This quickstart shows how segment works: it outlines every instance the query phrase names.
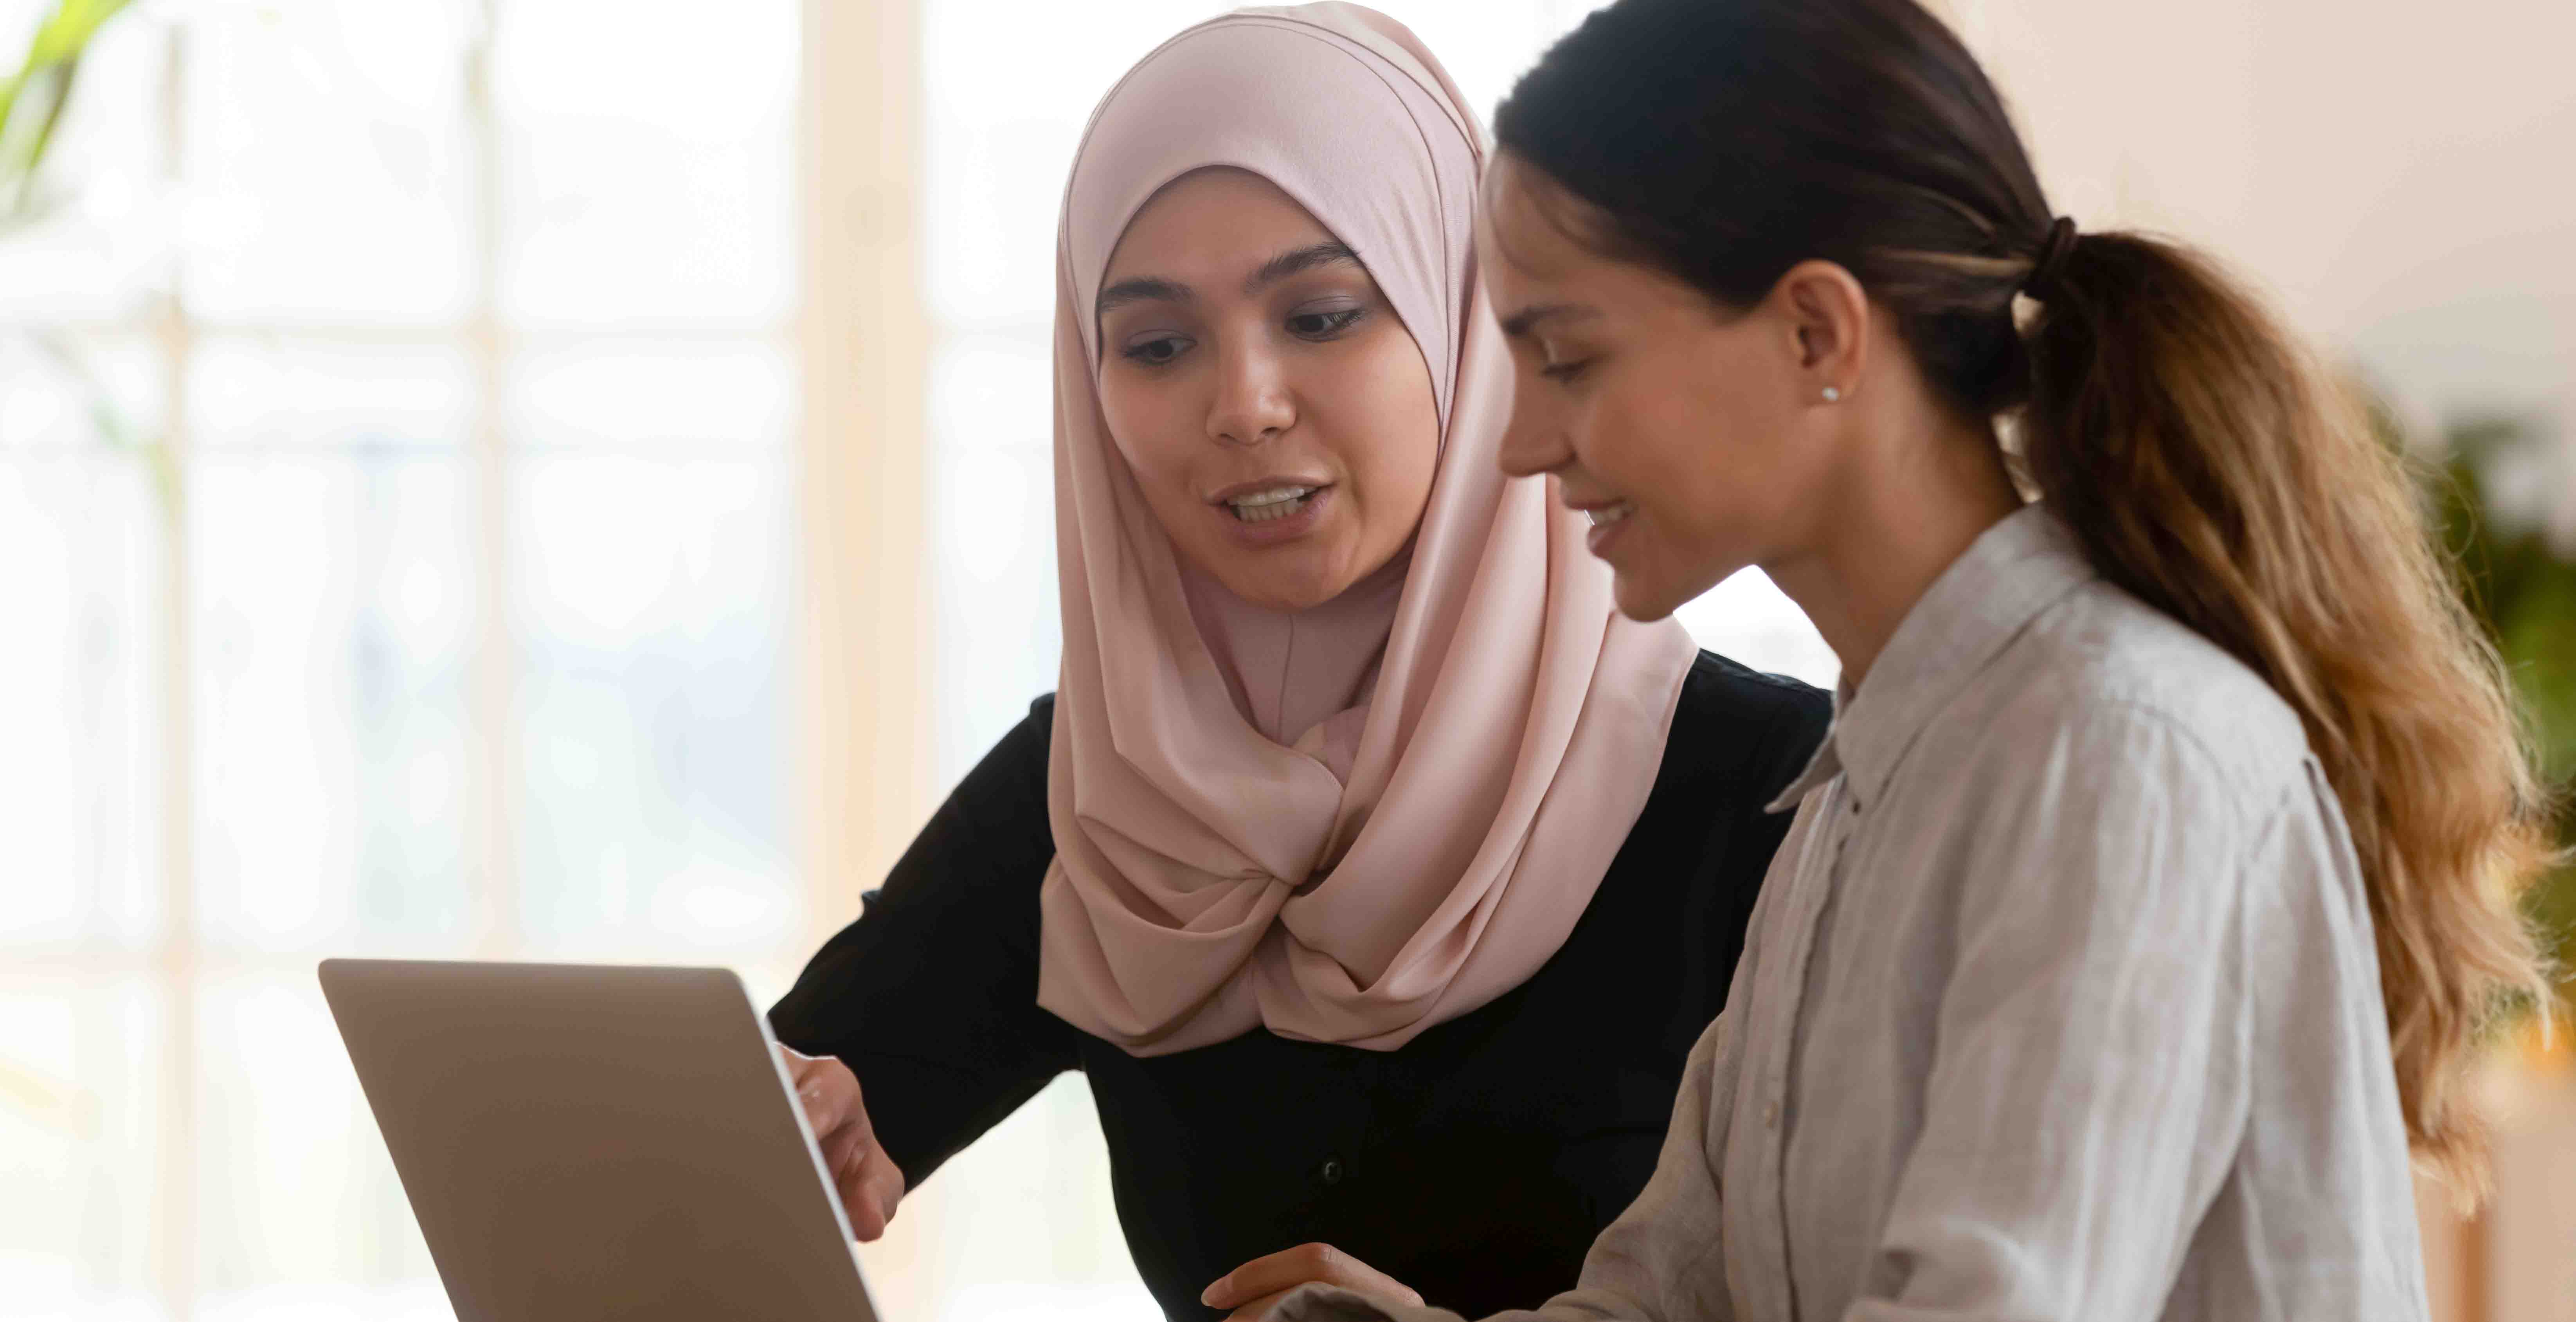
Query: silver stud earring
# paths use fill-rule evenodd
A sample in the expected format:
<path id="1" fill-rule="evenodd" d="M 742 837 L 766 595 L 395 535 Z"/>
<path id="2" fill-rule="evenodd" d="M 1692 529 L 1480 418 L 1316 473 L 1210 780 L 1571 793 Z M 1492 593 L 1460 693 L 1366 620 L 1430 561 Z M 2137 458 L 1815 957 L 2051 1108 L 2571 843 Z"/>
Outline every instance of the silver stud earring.
<path id="1" fill-rule="evenodd" d="M 1826 403 L 1838 402 L 1841 397 L 1841 393 L 1838 387 L 1829 385 L 1823 388 L 1822 397 Z"/>

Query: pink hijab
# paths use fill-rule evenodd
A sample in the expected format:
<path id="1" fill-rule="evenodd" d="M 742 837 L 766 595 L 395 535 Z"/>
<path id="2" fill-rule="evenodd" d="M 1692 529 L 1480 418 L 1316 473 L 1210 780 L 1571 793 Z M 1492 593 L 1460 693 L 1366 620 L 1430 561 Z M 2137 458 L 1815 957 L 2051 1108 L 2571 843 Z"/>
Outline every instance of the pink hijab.
<path id="1" fill-rule="evenodd" d="M 1283 1036 L 1388 1051 L 1505 993 L 1529 976 L 1563 944 L 1644 805 L 1694 647 L 1676 624 L 1642 625 L 1615 615 L 1607 570 L 1585 552 L 1580 522 L 1537 481 L 1505 481 L 1495 459 L 1512 398 L 1507 352 L 1475 276 L 1470 225 L 1484 146 L 1474 116 L 1433 57 L 1398 23 L 1352 4 L 1242 10 L 1186 30 L 1140 62 L 1097 108 L 1073 169 L 1060 226 L 1055 358 L 1057 531 L 1064 649 L 1047 791 L 1057 857 L 1043 884 L 1039 1004 L 1077 1027 L 1144 1057 L 1220 1042 L 1262 1025 Z M 1442 422 L 1442 459 L 1411 554 L 1332 603 L 1294 616 L 1258 610 L 1181 564 L 1102 420 L 1092 304 L 1112 251 L 1134 213 L 1173 178 L 1212 165 L 1263 175 L 1362 259 L 1425 354 Z"/>

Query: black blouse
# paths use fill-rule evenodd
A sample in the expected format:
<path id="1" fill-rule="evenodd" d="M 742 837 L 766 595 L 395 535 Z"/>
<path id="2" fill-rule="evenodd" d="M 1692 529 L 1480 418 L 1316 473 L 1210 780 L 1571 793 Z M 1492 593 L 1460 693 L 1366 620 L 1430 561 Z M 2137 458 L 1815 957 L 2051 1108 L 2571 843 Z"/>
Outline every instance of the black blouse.
<path id="1" fill-rule="evenodd" d="M 1074 1028 L 1036 1006 L 1040 883 L 1053 854 L 1045 797 L 1053 697 L 1040 699 L 942 805 L 856 920 L 824 945 L 770 1016 L 781 1042 L 846 1061 L 859 1079 L 876 1135 L 914 1187 L 1063 1070 L 1085 1070 L 1105 1129 L 1118 1213 L 1138 1270 L 1171 1319 L 1215 1317 L 1197 1298 L 1208 1283 L 1251 1258 L 1309 1241 L 1329 1242 L 1468 1317 L 1536 1302 L 1573 1285 L 1589 1243 L 1641 1190 L 1656 1162 L 1688 1049 L 1721 1007 L 1759 883 L 1788 822 L 1762 807 L 1806 762 L 1830 718 L 1823 692 L 1703 653 L 1687 676 L 1653 793 L 1585 912 L 1559 951 L 1520 987 L 1389 1052 L 1288 1040 L 1261 1029 L 1199 1049 L 1142 1059 Z"/>

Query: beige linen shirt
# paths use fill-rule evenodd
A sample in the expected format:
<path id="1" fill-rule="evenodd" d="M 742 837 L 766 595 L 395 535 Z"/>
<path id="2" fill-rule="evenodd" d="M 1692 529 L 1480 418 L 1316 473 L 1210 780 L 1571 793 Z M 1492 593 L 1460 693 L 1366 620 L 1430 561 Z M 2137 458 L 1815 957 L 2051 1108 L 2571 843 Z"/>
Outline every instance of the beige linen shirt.
<path id="1" fill-rule="evenodd" d="M 2409 1166 L 2361 874 L 2339 808 L 2293 712 L 2257 676 L 2204 639 L 2097 577 L 2052 512 L 2034 505 L 1989 529 L 1908 614 L 1805 773 L 1774 806 L 1800 813 L 1769 871 L 1725 1011 L 1694 1048 L 1656 1175 L 1594 1245 L 1576 1289 L 1515 1318 L 1891 1322 L 1898 1319 L 2409 1319 L 2427 1316 Z M 1383 1309 L 1347 1292 L 1309 1286 L 1273 1312 L 1287 1322 L 1451 1320 L 1438 1308 Z"/>

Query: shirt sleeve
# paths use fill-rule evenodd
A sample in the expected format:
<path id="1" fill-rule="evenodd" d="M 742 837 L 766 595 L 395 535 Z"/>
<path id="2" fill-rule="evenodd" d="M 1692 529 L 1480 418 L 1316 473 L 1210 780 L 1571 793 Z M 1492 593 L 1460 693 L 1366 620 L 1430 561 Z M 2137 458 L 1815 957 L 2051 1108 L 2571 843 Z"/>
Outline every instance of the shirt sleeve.
<path id="1" fill-rule="evenodd" d="M 1956 899 L 1954 958 L 1941 998 L 1918 1138 L 1897 1170 L 1887 1217 L 1845 1322 L 1988 1318 L 2153 1319 L 2163 1310 L 2197 1223 L 2223 1180 L 2247 1118 L 2246 890 L 2266 883 L 2249 872 L 2247 843 L 2280 809 L 2243 801 L 2212 756 L 2181 727 L 2151 712 L 2113 707 L 2052 732 L 2000 732 L 1994 746 L 2013 750 L 1968 842 Z"/>
<path id="2" fill-rule="evenodd" d="M 857 1076 L 874 1131 L 912 1188 L 1055 1077 L 1078 1064 L 1076 1030 L 1036 1006 L 1038 889 L 1054 855 L 1045 799 L 1052 702 L 1043 699 L 963 780 L 918 835 L 856 919 L 824 945 L 769 1015 L 778 1040 L 802 1052 L 839 1057 Z"/>

